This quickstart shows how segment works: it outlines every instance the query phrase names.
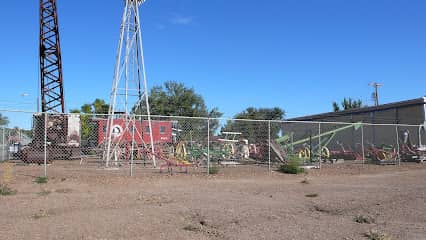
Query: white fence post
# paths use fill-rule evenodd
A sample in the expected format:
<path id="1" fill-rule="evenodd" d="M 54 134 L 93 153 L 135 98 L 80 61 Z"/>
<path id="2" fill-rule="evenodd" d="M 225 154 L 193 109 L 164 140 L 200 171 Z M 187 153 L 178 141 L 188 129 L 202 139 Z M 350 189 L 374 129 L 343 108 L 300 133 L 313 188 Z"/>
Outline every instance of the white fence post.
<path id="1" fill-rule="evenodd" d="M 5 137 L 5 129 L 6 128 L 2 127 L 2 161 L 5 161 L 6 152 Z"/>
<path id="2" fill-rule="evenodd" d="M 365 154 L 364 139 L 364 123 L 362 123 L 361 128 L 361 139 L 362 137 L 361 141 L 362 155 L 362 163 L 364 166 L 365 162 Z"/>
<path id="3" fill-rule="evenodd" d="M 318 143 L 319 149 L 319 167 L 321 170 L 322 154 L 321 138 L 321 123 L 318 123 L 318 137 L 319 135 L 318 139 L 319 145 Z"/>
<path id="4" fill-rule="evenodd" d="M 271 172 L 271 122 L 269 119 L 268 124 L 268 148 L 269 146 L 268 155 L 268 167 L 270 174 Z"/>
<path id="5" fill-rule="evenodd" d="M 6 141 L 4 140 L 5 136 L 5 129 L 3 126 L 2 131 L 2 137 L 3 135 L 2 140 L 2 144 L 3 146 L 2 153 L 3 151 L 2 156 L 2 161 L 7 160 L 5 159 L 6 153 Z"/>
<path id="6" fill-rule="evenodd" d="M 47 177 L 47 129 L 48 123 L 47 125 L 48 117 L 48 116 L 46 112 L 43 114 L 45 115 L 44 122 L 44 177 Z"/>
<path id="7" fill-rule="evenodd" d="M 207 175 L 209 175 L 210 169 L 210 118 L 208 118 L 207 121 L 207 129 L 208 133 L 207 140 Z"/>
<path id="8" fill-rule="evenodd" d="M 401 165 L 401 159 L 400 150 L 399 135 L 399 131 L 397 123 L 395 126 L 396 130 L 396 134 L 397 148 L 397 157 L 396 161 L 397 161 L 395 164 Z"/>
<path id="9" fill-rule="evenodd" d="M 131 116 L 132 122 L 131 120 L 132 126 L 132 139 L 131 150 L 130 155 L 131 153 L 130 166 L 130 176 L 133 177 L 134 157 L 134 151 L 135 145 L 134 147 L 135 141 L 135 136 L 136 120 L 136 116 L 134 115 Z M 152 142 L 151 144 L 153 144 Z"/>

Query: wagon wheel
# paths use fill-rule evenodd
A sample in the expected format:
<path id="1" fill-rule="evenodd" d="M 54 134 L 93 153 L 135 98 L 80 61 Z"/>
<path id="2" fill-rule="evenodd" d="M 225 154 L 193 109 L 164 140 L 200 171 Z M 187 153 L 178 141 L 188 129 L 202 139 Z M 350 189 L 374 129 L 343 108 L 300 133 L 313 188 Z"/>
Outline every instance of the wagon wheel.
<path id="1" fill-rule="evenodd" d="M 222 151 L 222 156 L 224 159 L 228 159 L 234 156 L 235 154 L 235 149 L 233 144 L 225 144 L 224 146 L 223 144 Z"/>
<path id="2" fill-rule="evenodd" d="M 378 151 L 378 153 L 376 155 L 377 160 L 381 161 L 388 160 L 388 157 L 385 151 Z"/>
<path id="3" fill-rule="evenodd" d="M 187 155 L 187 152 L 185 143 L 182 141 L 183 142 L 179 142 L 176 146 L 175 154 L 177 158 L 182 159 L 186 159 Z"/>
<path id="4" fill-rule="evenodd" d="M 322 147 L 321 153 L 321 157 L 325 159 L 329 159 L 330 157 L 330 150 L 326 147 Z"/>
<path id="5" fill-rule="evenodd" d="M 305 147 L 299 151 L 298 155 L 300 159 L 309 159 L 311 154 L 310 151 L 311 150 L 307 147 Z"/>

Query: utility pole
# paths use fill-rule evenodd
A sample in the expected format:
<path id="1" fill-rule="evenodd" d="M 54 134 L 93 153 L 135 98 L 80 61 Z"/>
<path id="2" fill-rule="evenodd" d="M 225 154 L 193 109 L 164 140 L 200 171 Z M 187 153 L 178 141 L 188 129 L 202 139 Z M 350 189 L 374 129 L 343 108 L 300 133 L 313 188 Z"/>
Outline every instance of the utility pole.
<path id="1" fill-rule="evenodd" d="M 376 108 L 379 104 L 379 98 L 378 89 L 384 85 L 376 82 L 374 82 L 372 83 L 368 84 L 374 88 L 374 92 L 372 94 L 372 99 L 374 100 Z"/>

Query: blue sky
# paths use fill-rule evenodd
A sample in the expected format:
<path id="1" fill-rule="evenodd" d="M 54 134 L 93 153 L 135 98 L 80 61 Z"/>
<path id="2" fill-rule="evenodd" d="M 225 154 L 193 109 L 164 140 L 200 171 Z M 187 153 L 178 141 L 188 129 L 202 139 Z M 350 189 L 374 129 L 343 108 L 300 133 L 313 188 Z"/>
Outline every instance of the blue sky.
<path id="1" fill-rule="evenodd" d="M 426 2 L 422 0 L 272 0 L 265 1 L 244 0 L 214 0 L 210 1 L 190 0 L 148 0 L 141 8 L 145 55 L 149 87 L 160 85 L 165 81 L 174 80 L 193 88 L 204 97 L 209 108 L 218 107 L 226 117 L 230 117 L 250 106 L 259 107 L 282 107 L 287 113 L 287 118 L 330 111 L 332 102 L 347 97 L 361 98 L 366 104 L 372 104 L 370 82 L 377 81 L 385 85 L 381 90 L 381 102 L 389 102 L 425 96 L 426 62 Z M 66 103 L 67 110 L 78 107 L 97 98 L 109 99 L 123 4 L 123 0 L 109 0 L 75 1 L 58 0 Z M 0 108 L 35 110 L 38 91 L 38 0 L 28 1 L 5 1 L 2 5 L 0 17 L 1 36 L 0 41 L 2 56 L 0 60 L 1 81 Z"/>

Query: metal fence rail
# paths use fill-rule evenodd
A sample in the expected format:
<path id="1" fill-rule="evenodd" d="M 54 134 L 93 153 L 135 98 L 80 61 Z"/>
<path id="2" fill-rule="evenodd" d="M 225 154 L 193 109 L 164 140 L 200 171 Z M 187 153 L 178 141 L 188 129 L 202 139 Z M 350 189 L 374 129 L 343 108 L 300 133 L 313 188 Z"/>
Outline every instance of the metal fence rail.
<path id="1" fill-rule="evenodd" d="M 175 171 L 209 173 L 213 169 L 220 167 L 256 166 L 270 172 L 280 165 L 290 161 L 297 161 L 301 164 L 319 168 L 324 164 L 399 164 L 403 161 L 424 161 L 426 153 L 426 133 L 423 125 L 382 124 L 323 122 L 279 121 L 158 116 L 151 116 L 151 125 L 146 116 L 130 115 L 56 114 L 9 111 L 0 111 L 4 116 L 13 115 L 8 126 L 0 126 L 0 160 L 5 161 L 13 159 L 28 164 L 43 166 L 42 174 L 47 176 L 49 164 L 70 164 L 79 168 L 116 169 L 127 175 L 136 175 L 148 169 L 155 171 L 170 172 Z"/>

